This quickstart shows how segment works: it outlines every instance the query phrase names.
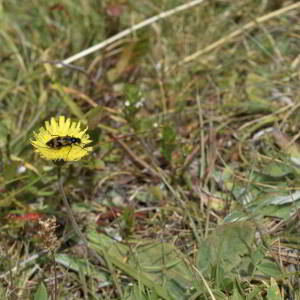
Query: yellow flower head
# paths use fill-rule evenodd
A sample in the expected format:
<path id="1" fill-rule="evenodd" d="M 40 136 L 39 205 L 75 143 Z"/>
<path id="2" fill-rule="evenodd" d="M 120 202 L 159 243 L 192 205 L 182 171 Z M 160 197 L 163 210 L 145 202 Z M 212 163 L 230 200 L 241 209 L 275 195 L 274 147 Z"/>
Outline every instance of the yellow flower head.
<path id="1" fill-rule="evenodd" d="M 35 140 L 31 139 L 31 144 L 35 147 L 35 151 L 39 153 L 43 158 L 50 160 L 76 161 L 87 155 L 91 150 L 92 152 L 92 147 L 86 147 L 84 146 L 92 142 L 89 136 L 86 132 L 88 128 L 81 130 L 80 126 L 80 122 L 72 122 L 69 118 L 65 119 L 65 116 L 60 116 L 57 122 L 55 118 L 51 118 L 51 122 L 47 121 L 45 123 L 45 128 L 41 127 L 38 132 L 39 133 L 33 132 Z"/>

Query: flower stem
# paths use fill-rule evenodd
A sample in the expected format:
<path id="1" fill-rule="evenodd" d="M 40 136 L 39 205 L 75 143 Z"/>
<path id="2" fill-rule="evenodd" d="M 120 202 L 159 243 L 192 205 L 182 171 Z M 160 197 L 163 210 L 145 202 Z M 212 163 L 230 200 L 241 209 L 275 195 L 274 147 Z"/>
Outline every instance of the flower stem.
<path id="1" fill-rule="evenodd" d="M 64 192 L 63 186 L 63 182 L 61 176 L 61 168 L 60 164 L 57 168 L 57 173 L 59 185 L 59 187 L 63 200 L 65 206 L 67 211 L 68 216 L 71 222 L 73 228 L 80 239 L 83 243 L 87 251 L 89 250 L 92 255 L 96 258 L 101 265 L 106 265 L 102 257 L 100 257 L 94 249 L 90 248 L 89 248 L 87 239 L 81 231 L 77 223 L 71 207 L 68 201 Z"/>
<path id="2" fill-rule="evenodd" d="M 56 268 L 55 253 L 54 251 L 51 251 L 51 258 L 53 262 L 54 270 L 54 290 L 53 299 L 56 300 L 57 300 L 57 295 L 58 297 L 57 290 L 57 275 Z"/>

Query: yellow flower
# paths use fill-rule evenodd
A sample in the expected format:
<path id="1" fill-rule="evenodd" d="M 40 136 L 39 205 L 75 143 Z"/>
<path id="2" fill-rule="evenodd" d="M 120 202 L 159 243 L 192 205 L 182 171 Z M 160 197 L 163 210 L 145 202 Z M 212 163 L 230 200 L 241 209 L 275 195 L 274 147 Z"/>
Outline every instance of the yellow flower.
<path id="1" fill-rule="evenodd" d="M 60 116 L 57 122 L 55 118 L 51 118 L 51 122 L 47 121 L 45 123 L 45 128 L 41 127 L 38 132 L 39 133 L 33 132 L 35 140 L 31 139 L 31 144 L 35 147 L 35 151 L 39 153 L 43 158 L 50 160 L 76 161 L 87 155 L 91 150 L 92 152 L 92 147 L 86 147 L 84 146 L 92 142 L 89 136 L 86 132 L 88 128 L 81 130 L 80 126 L 80 122 L 72 122 L 69 118 L 65 119 L 65 116 Z"/>

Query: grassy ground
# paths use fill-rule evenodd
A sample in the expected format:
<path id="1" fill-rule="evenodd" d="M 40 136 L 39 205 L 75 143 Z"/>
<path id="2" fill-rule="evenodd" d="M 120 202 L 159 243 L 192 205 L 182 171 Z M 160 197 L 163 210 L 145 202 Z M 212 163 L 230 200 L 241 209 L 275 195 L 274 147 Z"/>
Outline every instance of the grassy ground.
<path id="1" fill-rule="evenodd" d="M 169 11 L 187 2 L 182 0 L 146 1 L 0 1 L 0 112 L 1 180 L 0 299 L 194 299 L 300 299 L 299 219 L 300 179 L 299 121 L 300 91 L 299 87 L 300 5 L 297 1 L 205 0 L 194 6 L 165 17 L 110 43 L 103 48 L 60 68 L 55 63 L 76 54 L 164 11 Z M 78 162 L 66 163 L 61 170 L 64 190 L 80 228 L 89 243 L 90 252 L 85 251 L 84 242 L 75 232 L 69 220 L 59 187 L 55 164 L 37 156 L 30 144 L 30 138 L 48 119 L 64 115 L 82 123 L 92 138 L 93 153 Z"/>

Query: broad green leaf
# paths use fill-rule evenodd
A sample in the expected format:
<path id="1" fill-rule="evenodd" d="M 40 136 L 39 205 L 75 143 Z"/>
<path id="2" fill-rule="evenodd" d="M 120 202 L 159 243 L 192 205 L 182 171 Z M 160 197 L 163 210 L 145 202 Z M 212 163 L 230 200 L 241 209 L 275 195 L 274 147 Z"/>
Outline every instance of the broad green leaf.
<path id="1" fill-rule="evenodd" d="M 292 167 L 282 163 L 280 163 L 274 162 L 269 164 L 263 169 L 263 173 L 272 177 L 278 178 L 276 177 L 282 177 L 287 176 L 293 174 L 293 170 Z"/>
<path id="2" fill-rule="evenodd" d="M 34 296 L 34 300 L 47 300 L 48 298 L 48 296 L 46 288 L 43 282 L 42 281 L 39 285 L 37 290 Z"/>
<path id="3" fill-rule="evenodd" d="M 233 293 L 231 297 L 228 299 L 233 300 L 244 300 L 244 296 L 243 298 L 241 294 L 240 294 L 238 289 L 236 288 L 238 287 L 234 287 Z"/>
<path id="4" fill-rule="evenodd" d="M 255 231 L 253 226 L 247 222 L 236 222 L 234 223 L 219 225 L 214 232 L 205 240 L 201 242 L 197 255 L 196 264 L 199 269 L 207 275 L 211 275 L 214 267 L 223 268 L 226 275 L 241 264 L 242 255 L 250 254 L 249 251 L 251 248 L 254 241 L 254 235 Z"/>
<path id="5" fill-rule="evenodd" d="M 64 266 L 68 269 L 70 269 L 77 272 L 81 271 L 84 275 L 91 276 L 91 277 L 96 278 L 102 282 L 101 284 L 102 286 L 106 285 L 110 285 L 110 283 L 108 280 L 108 276 L 105 272 L 100 271 L 92 265 L 86 260 L 79 259 L 65 254 L 56 254 L 55 257 L 55 261 L 60 264 Z"/>
<path id="6" fill-rule="evenodd" d="M 88 237 L 93 243 L 92 245 L 103 253 L 105 253 L 105 258 L 118 268 L 152 290 L 164 299 L 185 299 L 185 293 L 192 285 L 192 278 L 193 274 L 182 257 L 182 254 L 172 245 L 167 243 L 145 242 L 139 242 L 137 246 L 129 248 L 127 245 L 119 243 L 101 234 L 95 232 L 91 232 Z"/>
<path id="7" fill-rule="evenodd" d="M 294 202 L 299 200 L 300 198 L 300 191 L 288 192 L 288 191 L 284 193 L 277 192 L 264 194 L 260 197 L 259 198 L 260 202 L 266 204 L 264 205 L 270 204 L 277 205 L 281 205 Z"/>
<path id="8" fill-rule="evenodd" d="M 258 271 L 265 275 L 276 278 L 282 276 L 282 273 L 280 269 L 276 263 L 271 261 L 266 260 L 262 260 L 264 261 L 256 266 L 257 270 Z"/>

